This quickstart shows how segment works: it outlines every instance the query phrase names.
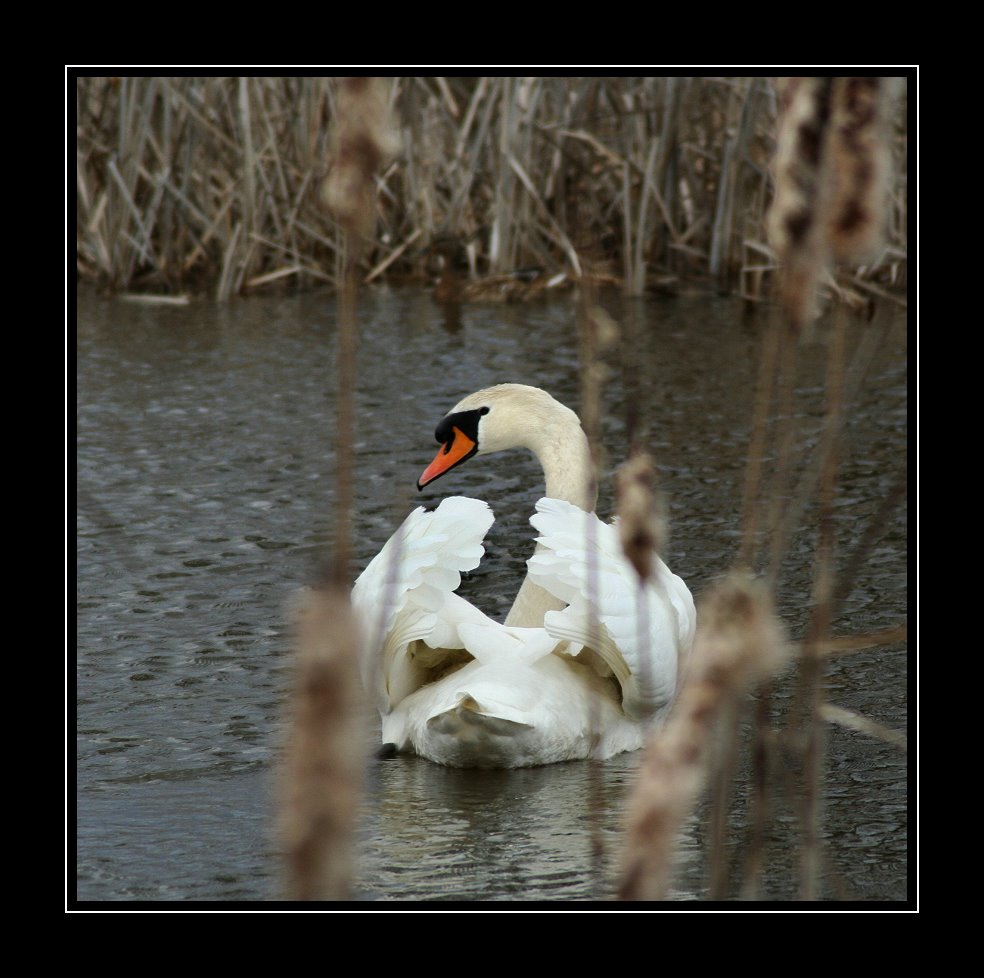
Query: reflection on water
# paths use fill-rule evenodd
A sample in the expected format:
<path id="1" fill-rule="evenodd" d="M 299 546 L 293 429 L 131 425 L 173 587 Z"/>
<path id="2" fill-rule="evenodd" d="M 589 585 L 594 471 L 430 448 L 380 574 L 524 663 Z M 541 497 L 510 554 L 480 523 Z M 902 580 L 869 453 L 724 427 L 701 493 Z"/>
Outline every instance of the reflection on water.
<path id="1" fill-rule="evenodd" d="M 281 895 L 271 816 L 290 661 L 283 609 L 294 588 L 310 581 L 333 527 L 334 307 L 331 297 L 311 296 L 157 309 L 92 299 L 80 300 L 78 331 L 77 895 L 82 900 L 264 900 Z M 413 506 L 451 492 L 487 498 L 496 514 L 483 562 L 462 587 L 468 597 L 494 617 L 506 614 L 533 545 L 528 518 L 543 481 L 531 454 L 481 460 L 418 496 L 414 481 L 433 454 L 432 429 L 443 413 L 470 391 L 502 381 L 536 384 L 577 409 L 580 385 L 573 311 L 569 304 L 464 310 L 452 329 L 421 292 L 367 292 L 362 310 L 357 414 L 357 572 Z M 616 878 L 619 815 L 639 757 L 627 754 L 599 765 L 576 763 L 520 771 L 456 773 L 410 757 L 371 764 L 357 852 L 357 895 L 364 900 L 590 900 L 611 896 Z M 761 323 L 742 323 L 736 303 L 715 299 L 621 301 L 613 297 L 611 311 L 640 340 L 625 356 L 644 380 L 638 405 L 670 505 L 672 527 L 667 563 L 699 594 L 735 557 Z M 899 749 L 834 726 L 829 733 L 826 897 L 900 901 L 906 897 L 906 768 Z M 905 336 L 903 325 L 889 331 L 850 417 L 836 528 L 845 549 L 869 521 L 903 463 L 906 439 Z M 865 632 L 897 625 L 906 615 L 905 506 L 890 518 L 835 627 L 841 633 Z M 834 660 L 826 677 L 832 702 L 904 731 L 907 715 L 905 650 L 896 645 Z M 780 589 L 783 616 L 796 637 L 807 621 L 815 534 L 807 529 L 792 539 Z M 825 333 L 805 349 L 796 409 L 806 455 L 815 447 L 822 422 Z M 784 900 L 795 893 L 795 836 L 784 831 L 768 853 L 766 897 Z M 687 832 L 677 898 L 705 894 L 703 825 L 699 817 Z M 606 393 L 605 443 L 612 466 L 625 456 L 625 397 L 618 368 Z M 792 801 L 779 797 L 776 826 L 792 824 Z M 612 493 L 606 484 L 599 510 L 609 513 Z M 745 819 L 740 791 L 732 824 Z"/>
<path id="2" fill-rule="evenodd" d="M 370 796 L 378 802 L 363 827 L 364 845 L 362 877 L 370 887 L 367 896 L 376 899 L 463 900 L 579 900 L 612 898 L 620 812 L 635 763 L 626 755 L 600 765 L 574 762 L 541 768 L 498 771 L 460 771 L 441 768 L 417 758 L 402 758 L 380 765 L 370 783 Z"/>

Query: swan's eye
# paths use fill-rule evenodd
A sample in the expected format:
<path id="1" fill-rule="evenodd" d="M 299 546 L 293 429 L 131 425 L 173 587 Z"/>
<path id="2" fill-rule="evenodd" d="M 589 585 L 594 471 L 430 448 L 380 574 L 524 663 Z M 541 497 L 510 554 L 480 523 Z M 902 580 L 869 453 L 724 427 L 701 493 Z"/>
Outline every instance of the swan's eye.
<path id="1" fill-rule="evenodd" d="M 490 408 L 488 406 L 484 406 L 480 409 L 479 413 L 482 415 L 486 415 L 490 412 Z"/>

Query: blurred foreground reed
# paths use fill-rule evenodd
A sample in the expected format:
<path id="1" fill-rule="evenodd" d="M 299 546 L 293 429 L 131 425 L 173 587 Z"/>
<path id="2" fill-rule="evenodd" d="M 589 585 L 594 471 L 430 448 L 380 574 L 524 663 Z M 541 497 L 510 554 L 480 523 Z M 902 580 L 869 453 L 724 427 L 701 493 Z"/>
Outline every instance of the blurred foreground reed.
<path id="1" fill-rule="evenodd" d="M 288 896 L 304 900 L 346 900 L 351 894 L 351 858 L 363 770 L 368 755 L 362 729 L 363 703 L 359 674 L 359 651 L 365 638 L 350 603 L 350 581 L 358 321 L 358 262 L 373 224 L 374 208 L 373 175 L 398 144 L 390 129 L 385 87 L 377 78 L 349 78 L 341 81 L 339 106 L 331 133 L 331 170 L 321 189 L 323 201 L 344 231 L 345 258 L 343 279 L 338 302 L 338 408 L 335 451 L 337 483 L 334 541 L 324 588 L 312 591 L 300 611 L 296 636 L 297 678 L 290 725 L 291 735 L 283 774 L 282 831 Z"/>
<path id="2" fill-rule="evenodd" d="M 823 686 L 827 660 L 837 646 L 862 648 L 906 641 L 905 621 L 886 633 L 835 640 L 830 629 L 889 512 L 905 498 L 904 476 L 891 491 L 860 540 L 851 541 L 847 556 L 838 555 L 834 529 L 840 467 L 850 448 L 844 424 L 885 328 L 836 310 L 827 340 L 826 408 L 820 441 L 814 456 L 803 461 L 793 407 L 799 344 L 815 323 L 817 290 L 836 262 L 862 261 L 882 249 L 889 204 L 890 106 L 896 94 L 894 81 L 874 78 L 785 78 L 775 166 L 776 191 L 768 222 L 773 247 L 782 260 L 777 312 L 764 336 L 756 409 L 747 467 L 742 541 L 734 570 L 698 600 L 698 628 L 694 651 L 677 705 L 666 726 L 651 737 L 629 805 L 620 897 L 631 900 L 666 899 L 672 883 L 675 844 L 687 820 L 696 812 L 703 788 L 709 788 L 707 894 L 712 899 L 761 897 L 767 846 L 780 797 L 792 801 L 796 817 L 798 897 L 811 902 L 829 894 L 823 836 L 825 747 L 829 723 L 906 748 L 906 735 L 829 703 Z M 817 522 L 809 623 L 799 642 L 789 648 L 773 608 L 788 545 L 808 510 Z M 731 818 L 743 727 L 751 726 L 747 809 L 742 864 L 733 866 Z M 779 718 L 772 707 L 773 682 L 792 651 L 798 691 L 790 714 Z M 846 332 L 851 328 L 864 331 L 851 363 L 846 360 Z M 756 687 L 753 710 L 748 711 L 749 691 Z"/>

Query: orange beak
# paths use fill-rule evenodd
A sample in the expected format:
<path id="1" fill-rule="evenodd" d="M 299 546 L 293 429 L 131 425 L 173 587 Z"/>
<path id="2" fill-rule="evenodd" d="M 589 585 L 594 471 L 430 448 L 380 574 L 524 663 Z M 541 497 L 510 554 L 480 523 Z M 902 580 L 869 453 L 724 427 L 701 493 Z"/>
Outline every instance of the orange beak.
<path id="1" fill-rule="evenodd" d="M 443 445 L 431 463 L 425 470 L 417 482 L 418 491 L 460 463 L 464 461 L 477 451 L 477 443 L 467 436 L 457 427 L 452 427 L 453 437 Z"/>

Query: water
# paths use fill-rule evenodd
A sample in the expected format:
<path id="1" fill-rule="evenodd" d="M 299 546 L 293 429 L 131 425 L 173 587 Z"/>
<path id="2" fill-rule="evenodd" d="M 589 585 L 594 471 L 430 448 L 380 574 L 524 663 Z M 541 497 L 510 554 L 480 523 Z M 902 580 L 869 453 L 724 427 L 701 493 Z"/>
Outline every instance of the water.
<path id="1" fill-rule="evenodd" d="M 333 532 L 335 336 L 332 297 L 310 296 L 158 309 L 81 296 L 78 310 L 77 899 L 81 901 L 270 901 L 283 895 L 272 818 L 292 655 L 284 612 L 293 591 L 312 580 Z M 573 311 L 567 300 L 536 307 L 468 309 L 448 323 L 426 294 L 368 291 L 362 303 L 356 438 L 356 571 L 365 565 L 411 508 L 451 492 L 487 498 L 496 512 L 483 563 L 463 585 L 467 596 L 494 617 L 505 615 L 532 547 L 528 517 L 543 483 L 535 461 L 525 453 L 475 460 L 418 496 L 414 481 L 434 454 L 433 426 L 465 393 L 502 381 L 536 384 L 577 409 L 580 380 Z M 506 772 L 449 771 L 413 757 L 371 762 L 356 849 L 356 898 L 369 901 L 582 901 L 610 897 L 617 878 L 619 817 L 639 756 L 625 754 L 595 767 L 585 762 Z M 643 380 L 637 403 L 673 519 L 667 561 L 698 596 L 734 560 L 762 322 L 742 322 L 740 306 L 725 299 L 621 300 L 610 298 L 611 312 L 639 338 L 627 363 Z M 893 745 L 831 726 L 827 781 L 825 898 L 901 901 L 908 895 L 906 755 Z M 842 553 L 862 534 L 904 463 L 906 447 L 906 345 L 902 318 L 888 329 L 848 420 L 849 439 L 835 524 Z M 834 630 L 848 635 L 894 626 L 906 617 L 906 522 L 904 504 L 887 521 Z M 831 701 L 903 732 L 907 721 L 907 664 L 904 644 L 836 658 L 825 675 Z M 803 348 L 795 407 L 803 458 L 816 448 L 822 423 L 826 328 Z M 806 626 L 816 533 L 806 528 L 791 540 L 779 594 L 784 619 L 795 638 Z M 797 872 L 791 789 L 779 797 L 763 895 L 776 901 L 793 897 Z M 706 896 L 704 824 L 699 816 L 687 829 L 675 898 Z M 625 396 L 617 361 L 606 395 L 605 443 L 612 466 L 625 457 Z M 731 816 L 738 839 L 745 820 L 741 791 Z M 612 495 L 606 485 L 599 509 L 608 514 Z M 776 698 L 781 709 L 791 693 L 781 685 Z"/>

